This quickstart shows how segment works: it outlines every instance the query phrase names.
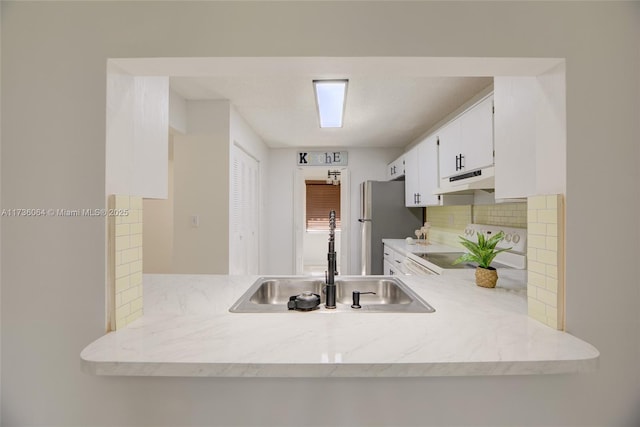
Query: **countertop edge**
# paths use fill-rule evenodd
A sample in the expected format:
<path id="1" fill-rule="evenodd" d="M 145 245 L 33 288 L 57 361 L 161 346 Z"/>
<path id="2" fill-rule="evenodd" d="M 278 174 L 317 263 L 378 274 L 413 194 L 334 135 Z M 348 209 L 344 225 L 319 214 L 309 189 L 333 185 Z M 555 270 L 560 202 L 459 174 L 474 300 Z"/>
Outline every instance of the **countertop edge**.
<path id="1" fill-rule="evenodd" d="M 79 356 L 80 370 L 88 375 L 107 376 L 222 377 L 233 378 L 297 378 L 366 377 L 370 378 L 573 374 L 595 372 L 598 368 L 600 354 L 594 346 L 566 332 L 553 330 L 519 313 L 522 308 L 519 294 L 510 291 L 487 293 L 469 284 L 469 278 L 454 275 L 409 280 L 408 286 L 418 286 L 417 292 L 443 307 L 433 315 L 416 317 L 405 315 L 383 316 L 372 314 L 313 316 L 299 317 L 307 321 L 294 323 L 290 331 L 279 333 L 289 323 L 287 315 L 249 315 L 234 318 L 226 309 L 256 277 L 204 276 L 154 277 L 150 303 L 154 310 L 120 331 L 107 333 L 83 349 Z M 450 336 L 443 331 L 447 328 L 463 328 L 465 333 Z M 295 347 L 282 346 L 296 336 L 303 343 Z M 294 354 L 274 354 L 274 349 L 294 349 Z M 318 336 L 309 334 L 309 330 L 318 331 L 322 324 L 324 333 Z M 393 333 L 397 327 L 408 333 L 407 337 Z M 361 342 L 353 341 L 353 330 L 358 330 Z M 219 347 L 226 340 L 231 340 L 231 347 Z M 484 325 L 474 333 L 473 326 L 480 322 Z M 464 346 L 468 350 L 460 353 L 457 346 Z M 481 302 L 478 306 L 469 306 L 470 301 Z M 255 343 L 247 338 L 257 333 Z M 416 345 L 428 341 L 430 346 Z M 260 322 L 261 328 L 256 329 L 255 322 Z M 381 334 L 387 339 L 376 339 Z"/>
<path id="2" fill-rule="evenodd" d="M 302 364 L 288 363 L 277 364 L 229 363 L 177 363 L 155 362 L 104 362 L 81 360 L 82 371 L 88 374 L 102 376 L 146 376 L 179 377 L 274 378 L 330 378 L 334 377 L 349 378 L 429 377 L 458 376 L 538 375 L 575 374 L 595 372 L 599 364 L 599 353 L 592 358 L 576 360 L 520 361 L 468 362 L 401 363 L 346 364 L 342 363 Z"/>

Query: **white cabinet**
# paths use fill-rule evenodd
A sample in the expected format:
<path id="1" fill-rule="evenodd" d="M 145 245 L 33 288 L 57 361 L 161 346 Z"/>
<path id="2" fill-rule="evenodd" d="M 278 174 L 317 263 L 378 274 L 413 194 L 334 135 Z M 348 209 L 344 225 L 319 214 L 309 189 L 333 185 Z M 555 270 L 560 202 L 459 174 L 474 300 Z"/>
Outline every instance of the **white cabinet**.
<path id="1" fill-rule="evenodd" d="M 460 154 L 462 150 L 461 135 L 461 122 L 456 119 L 446 125 L 437 132 L 440 145 L 439 154 L 439 161 L 440 175 L 443 179 L 454 175 L 460 173 Z"/>
<path id="2" fill-rule="evenodd" d="M 392 263 L 384 259 L 383 264 L 383 275 L 387 276 L 398 275 L 397 271 L 394 269 Z"/>
<path id="3" fill-rule="evenodd" d="M 439 156 L 440 178 L 447 178 L 491 166 L 494 162 L 493 119 L 493 96 L 489 95 L 446 125 L 438 131 L 439 143 Z"/>
<path id="4" fill-rule="evenodd" d="M 394 180 L 399 178 L 405 176 L 405 165 L 404 154 L 392 162 L 388 164 L 387 169 L 387 180 Z"/>
<path id="5" fill-rule="evenodd" d="M 428 137 L 405 154 L 405 205 L 408 207 L 420 207 L 436 205 L 440 204 L 440 197 L 434 193 L 438 187 L 439 182 L 438 175 L 438 144 L 436 135 L 433 135 Z"/>
<path id="6" fill-rule="evenodd" d="M 418 193 L 419 183 L 419 158 L 418 150 L 419 146 L 414 146 L 412 149 L 405 153 L 405 206 L 410 207 L 417 206 L 416 200 L 416 194 Z"/>
<path id="7" fill-rule="evenodd" d="M 495 111 L 495 199 L 524 198 L 531 195 L 542 194 L 563 194 L 566 190 L 566 105 L 564 97 L 566 86 L 564 70 L 555 68 L 540 76 L 512 76 L 496 77 L 494 81 Z"/>
<path id="8" fill-rule="evenodd" d="M 392 249 L 386 243 L 383 247 L 384 258 L 383 261 L 383 274 L 388 276 L 395 275 L 403 275 L 403 265 L 405 257 L 400 253 Z"/>

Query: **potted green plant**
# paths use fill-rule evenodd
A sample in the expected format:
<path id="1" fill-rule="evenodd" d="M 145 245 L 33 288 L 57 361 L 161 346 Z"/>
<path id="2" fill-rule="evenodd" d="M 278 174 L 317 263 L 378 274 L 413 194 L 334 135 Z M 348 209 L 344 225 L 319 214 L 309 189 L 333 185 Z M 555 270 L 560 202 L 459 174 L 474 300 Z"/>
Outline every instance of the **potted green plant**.
<path id="1" fill-rule="evenodd" d="M 460 242 L 469 252 L 461 256 L 452 263 L 457 264 L 463 262 L 473 262 L 478 264 L 475 272 L 476 284 L 481 287 L 494 288 L 496 285 L 498 277 L 496 269 L 490 265 L 497 254 L 508 250 L 512 248 L 496 249 L 496 245 L 505 237 L 502 231 L 489 238 L 485 238 L 483 233 L 477 232 L 477 243 L 460 236 Z"/>

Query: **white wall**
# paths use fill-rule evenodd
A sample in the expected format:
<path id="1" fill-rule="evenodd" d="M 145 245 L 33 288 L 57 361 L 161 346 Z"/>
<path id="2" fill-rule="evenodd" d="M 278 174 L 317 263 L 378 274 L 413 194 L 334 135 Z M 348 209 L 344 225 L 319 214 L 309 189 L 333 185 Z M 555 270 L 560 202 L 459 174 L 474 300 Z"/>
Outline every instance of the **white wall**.
<path id="1" fill-rule="evenodd" d="M 640 212 L 638 188 L 640 84 L 640 3 L 634 2 L 194 2 L 96 2 L 2 2 L 2 123 L 1 194 L 3 207 L 104 207 L 105 121 L 105 66 L 107 57 L 168 56 L 384 56 L 567 57 L 567 329 L 596 346 L 602 353 L 597 373 L 577 375 L 382 379 L 259 379 L 95 377 L 80 372 L 79 355 L 82 348 L 104 332 L 104 220 L 88 218 L 2 218 L 1 266 L 2 304 L 2 424 L 7 426 L 208 425 L 299 425 L 301 419 L 326 407 L 330 418 L 315 418 L 309 423 L 350 425 L 382 423 L 390 425 L 599 425 L 637 425 L 640 376 L 638 257 L 640 250 L 637 239 L 623 239 L 626 232 L 638 237 Z M 275 260 L 279 271 L 291 270 L 292 255 L 284 252 Z M 291 190 L 286 181 L 274 199 L 290 200 Z M 606 227 L 594 248 L 593 227 L 605 223 Z M 268 217 L 271 224 L 292 219 L 285 209 L 281 218 Z M 273 158 L 272 170 L 295 160 Z M 332 30 L 327 32 L 320 16 L 332 20 Z"/>
<path id="2" fill-rule="evenodd" d="M 179 133 L 183 134 L 187 133 L 187 101 L 180 95 L 173 90 L 169 89 L 169 127 Z"/>
<path id="3" fill-rule="evenodd" d="M 1 278 L 0 280 L 0 383 L 1 385 L 2 372 L 1 368 L 2 364 L 1 356 L 2 352 L 1 350 L 2 348 L 1 344 L 2 340 L 1 338 L 2 324 L 1 320 L 2 316 L 1 305 L 2 307 L 1 298 Z M 2 45 L 1 41 L 2 27 L 2 7 L 0 7 L 0 46 Z M 2 393 L 1 391 L 2 387 L 0 387 L 0 425 L 2 418 Z M 2 134 L 1 129 L 1 102 L 0 105 L 0 147 L 2 146 L 1 141 Z M 1 60 L 2 56 L 0 47 L 0 83 L 2 76 L 1 72 L 2 66 L 2 62 Z M 3 207 L 2 200 L 0 196 L 0 209 L 4 208 Z M 1 83 L 0 85 L 0 100 L 2 98 Z M 0 279 L 1 277 L 1 264 L 0 262 Z M 0 227 L 0 241 L 2 236 Z M 1 187 L 1 180 L 0 182 L 0 189 Z M 1 178 L 1 172 L 0 175 Z"/>
<path id="4" fill-rule="evenodd" d="M 271 149 L 270 154 L 270 164 L 268 181 L 271 191 L 266 211 L 268 220 L 267 230 L 268 234 L 267 264 L 265 274 L 294 274 L 295 270 L 294 257 L 295 238 L 293 230 L 293 206 L 294 200 L 293 193 L 295 173 L 298 167 L 296 157 L 297 149 Z M 386 180 L 386 165 L 402 153 L 402 149 L 370 148 L 365 149 L 358 148 L 347 150 L 349 154 L 348 166 L 351 199 L 350 216 L 342 216 L 342 224 L 349 225 L 349 236 L 341 235 L 343 239 L 350 238 L 351 246 L 349 265 L 342 268 L 341 274 L 359 274 L 361 243 L 359 237 L 360 226 L 357 221 L 360 209 L 359 190 L 359 184 L 366 180 Z"/>
<path id="5" fill-rule="evenodd" d="M 261 139 L 227 101 L 186 101 L 174 92 L 170 92 L 170 126 L 177 142 L 178 174 L 176 181 L 178 195 L 174 202 L 174 179 L 173 142 L 170 147 L 169 168 L 169 193 L 167 199 L 144 199 L 144 273 L 225 273 L 231 271 L 231 265 L 224 266 L 225 261 L 230 262 L 233 242 L 228 229 L 228 217 L 225 208 L 227 204 L 231 210 L 227 185 L 231 185 L 231 176 L 222 176 L 228 171 L 232 144 L 236 144 L 260 162 L 261 206 L 265 206 L 262 194 L 267 194 L 267 183 L 265 170 L 267 166 L 267 147 Z M 191 222 L 193 214 L 199 217 L 199 226 L 195 228 Z M 267 247 L 262 236 L 259 240 L 262 251 Z M 261 229 L 265 228 L 264 216 L 260 216 Z"/>
<path id="6" fill-rule="evenodd" d="M 147 198 L 143 199 L 143 274 L 166 274 L 173 273 L 174 208 L 173 161 L 173 136 L 170 134 L 168 165 L 168 194 L 166 199 L 153 199 Z"/>
<path id="7" fill-rule="evenodd" d="M 188 134 L 174 136 L 174 218 L 173 273 L 199 273 L 224 274 L 228 273 L 229 213 L 227 208 L 229 201 L 229 101 L 187 101 Z M 200 219 L 197 227 L 192 224 L 193 215 Z"/>
<path id="8" fill-rule="evenodd" d="M 169 110 L 169 77 L 147 76 L 131 76 L 123 71 L 111 61 L 107 77 L 106 146 L 106 195 L 116 194 L 133 195 L 155 198 L 167 198 L 167 174 Z"/>

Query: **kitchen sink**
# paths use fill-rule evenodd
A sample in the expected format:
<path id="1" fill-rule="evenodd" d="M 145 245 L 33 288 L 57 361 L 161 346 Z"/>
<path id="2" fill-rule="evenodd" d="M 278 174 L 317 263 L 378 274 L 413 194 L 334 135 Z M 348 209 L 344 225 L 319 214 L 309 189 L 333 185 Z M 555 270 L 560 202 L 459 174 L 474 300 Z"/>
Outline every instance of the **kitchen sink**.
<path id="1" fill-rule="evenodd" d="M 387 279 L 377 279 L 367 278 L 360 280 L 356 279 L 350 280 L 336 280 L 337 292 L 337 302 L 352 305 L 352 293 L 355 291 L 362 293 L 374 292 L 376 294 L 361 294 L 360 299 L 361 305 L 373 304 L 380 305 L 404 305 L 411 304 L 413 298 L 409 294 L 407 288 L 397 280 Z"/>
<path id="2" fill-rule="evenodd" d="M 429 313 L 435 311 L 431 306 L 411 290 L 406 284 L 396 277 L 378 276 L 344 276 L 336 279 L 336 309 L 329 310 L 324 307 L 325 299 L 323 289 L 325 285 L 324 281 L 318 278 L 310 277 L 286 276 L 288 277 L 261 277 L 236 301 L 229 311 L 235 313 L 281 313 L 290 311 L 287 305 L 290 297 L 307 292 L 320 295 L 321 306 L 314 312 L 333 312 L 337 311 L 370 312 L 415 313 Z M 352 308 L 354 290 L 360 293 L 360 309 Z M 376 292 L 370 295 L 366 292 Z"/>
<path id="3" fill-rule="evenodd" d="M 321 295 L 324 284 L 324 280 L 309 278 L 264 278 L 258 280 L 250 289 L 249 298 L 248 302 L 255 305 L 283 305 L 285 309 L 290 296 L 300 294 L 306 291 Z"/>

